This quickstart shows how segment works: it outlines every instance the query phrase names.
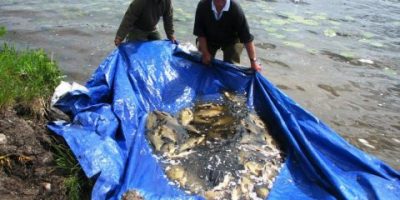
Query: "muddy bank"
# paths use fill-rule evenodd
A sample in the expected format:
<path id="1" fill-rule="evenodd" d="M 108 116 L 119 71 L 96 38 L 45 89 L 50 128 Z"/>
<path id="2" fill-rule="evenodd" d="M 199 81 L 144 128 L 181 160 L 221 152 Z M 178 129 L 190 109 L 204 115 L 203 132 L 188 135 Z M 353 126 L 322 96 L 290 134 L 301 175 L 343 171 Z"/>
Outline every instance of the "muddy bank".
<path id="1" fill-rule="evenodd" d="M 46 128 L 47 121 L 43 119 L 35 119 L 31 117 L 24 116 L 12 109 L 8 109 L 0 113 L 0 193 L 1 199 L 6 199 L 10 200 L 15 199 L 67 199 L 66 194 L 67 190 L 64 186 L 64 181 L 66 177 L 63 172 L 57 169 L 55 162 L 55 157 L 51 150 L 52 139 L 50 134 Z"/>

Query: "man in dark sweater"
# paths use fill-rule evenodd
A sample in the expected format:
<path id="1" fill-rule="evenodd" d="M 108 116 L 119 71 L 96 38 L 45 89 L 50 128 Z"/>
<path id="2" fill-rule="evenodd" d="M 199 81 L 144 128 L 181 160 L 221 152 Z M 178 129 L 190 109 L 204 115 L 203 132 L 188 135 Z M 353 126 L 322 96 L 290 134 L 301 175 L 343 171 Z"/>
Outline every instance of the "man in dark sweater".
<path id="1" fill-rule="evenodd" d="M 140 41 L 157 40 L 161 39 L 160 34 L 157 29 L 157 25 L 161 17 L 163 17 L 164 27 L 166 34 L 168 39 L 175 43 L 174 31 L 173 26 L 173 10 L 171 0 L 133 0 L 125 14 L 117 32 L 116 36 L 114 41 L 116 46 L 120 45 L 122 41 L 126 38 L 127 41 Z"/>
<path id="2" fill-rule="evenodd" d="M 236 64 L 240 63 L 240 55 L 243 49 L 243 42 L 247 51 L 251 66 L 254 70 L 258 71 L 262 70 L 260 64 L 257 62 L 255 48 L 253 42 L 254 37 L 250 33 L 248 23 L 240 5 L 235 0 L 201 0 L 198 4 L 196 12 L 194 28 L 193 34 L 198 37 L 199 45 L 199 49 L 202 53 L 202 62 L 207 65 L 211 62 L 211 60 L 215 55 L 219 48 L 223 51 L 224 62 L 236 63 Z"/>

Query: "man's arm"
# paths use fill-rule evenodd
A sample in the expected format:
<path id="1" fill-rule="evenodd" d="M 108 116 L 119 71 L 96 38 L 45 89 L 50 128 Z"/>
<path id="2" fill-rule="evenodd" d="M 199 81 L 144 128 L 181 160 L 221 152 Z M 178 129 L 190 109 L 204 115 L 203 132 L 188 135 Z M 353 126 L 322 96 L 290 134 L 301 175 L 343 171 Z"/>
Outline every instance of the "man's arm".
<path id="1" fill-rule="evenodd" d="M 208 65 L 211 63 L 212 56 L 211 55 L 208 50 L 208 46 L 207 41 L 205 37 L 198 37 L 199 41 L 199 49 L 202 54 L 202 60 L 203 64 Z"/>
<path id="2" fill-rule="evenodd" d="M 118 30 L 114 41 L 116 46 L 118 46 L 125 38 L 131 29 L 132 29 L 135 22 L 137 20 L 140 15 L 142 10 L 143 10 L 144 6 L 146 0 L 134 0 L 130 5 L 123 18 L 120 25 Z"/>
<path id="3" fill-rule="evenodd" d="M 261 71 L 261 67 L 257 60 L 254 43 L 253 42 L 254 38 L 252 34 L 250 32 L 249 25 L 248 25 L 246 17 L 240 5 L 237 5 L 236 10 L 235 10 L 237 15 L 236 24 L 236 28 L 238 31 L 238 35 L 241 42 L 244 43 L 251 64 L 251 68 L 257 71 Z"/>
<path id="4" fill-rule="evenodd" d="M 171 0 L 168 0 L 166 3 L 166 10 L 164 11 L 163 18 L 164 27 L 167 38 L 173 42 L 174 44 L 175 42 L 174 32 L 173 21 L 173 9 L 172 5 Z"/>
<path id="5" fill-rule="evenodd" d="M 202 60 L 203 64 L 209 65 L 211 62 L 212 57 L 208 50 L 208 46 L 207 41 L 204 30 L 206 25 L 203 20 L 202 10 L 204 10 L 203 5 L 203 1 L 200 1 L 197 6 L 196 10 L 194 28 L 192 33 L 198 37 L 199 47 L 199 49 L 202 54 Z"/>
<path id="6" fill-rule="evenodd" d="M 261 67 L 257 60 L 255 49 L 255 47 L 253 41 L 245 43 L 245 47 L 249 58 L 250 60 L 252 70 L 253 69 L 257 71 L 261 71 Z"/>

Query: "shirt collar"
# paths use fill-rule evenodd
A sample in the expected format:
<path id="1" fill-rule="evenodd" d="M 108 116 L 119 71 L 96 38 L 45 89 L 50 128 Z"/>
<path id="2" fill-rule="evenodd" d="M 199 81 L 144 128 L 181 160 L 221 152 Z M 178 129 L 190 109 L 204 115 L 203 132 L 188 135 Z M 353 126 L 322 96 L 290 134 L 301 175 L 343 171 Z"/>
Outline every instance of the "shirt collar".
<path id="1" fill-rule="evenodd" d="M 230 5 L 231 0 L 230 2 L 230 0 L 226 0 L 226 4 L 225 5 L 221 11 L 221 12 L 218 16 L 218 13 L 215 5 L 213 0 L 211 0 L 212 6 L 212 10 L 214 13 L 214 15 L 216 19 L 217 20 L 221 19 L 223 12 L 229 11 Z"/>

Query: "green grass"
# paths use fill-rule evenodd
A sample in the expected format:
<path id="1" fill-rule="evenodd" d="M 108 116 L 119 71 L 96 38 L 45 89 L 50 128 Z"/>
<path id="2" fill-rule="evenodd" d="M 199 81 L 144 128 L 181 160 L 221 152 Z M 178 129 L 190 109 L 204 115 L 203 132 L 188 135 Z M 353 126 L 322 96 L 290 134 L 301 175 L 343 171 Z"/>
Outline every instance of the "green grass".
<path id="1" fill-rule="evenodd" d="M 0 27 L 0 37 L 3 37 L 4 36 L 6 32 L 6 28 L 4 27 Z"/>
<path id="2" fill-rule="evenodd" d="M 41 100 L 45 100 L 51 96 L 55 88 L 59 83 L 61 79 L 61 73 L 58 68 L 57 64 L 48 57 L 44 50 L 41 49 L 37 50 L 31 50 L 27 49 L 22 51 L 18 51 L 11 45 L 4 43 L 0 48 L 0 110 L 12 105 L 18 104 L 30 107 Z M 4 35 L 5 29 L 0 27 L 0 37 Z"/>
<path id="3" fill-rule="evenodd" d="M 45 51 L 41 49 L 35 50 L 28 49 L 21 51 L 16 49 L 11 45 L 5 43 L 0 45 L 0 114 L 3 109 L 17 105 L 35 114 L 42 114 L 36 111 L 45 109 L 50 97 L 53 93 L 56 86 L 60 83 L 62 75 L 56 63 L 48 57 Z M 67 191 L 67 198 L 71 200 L 89 199 L 92 186 L 92 182 L 85 176 L 82 169 L 69 148 L 62 140 L 54 138 L 51 144 L 52 152 L 54 153 L 56 165 L 59 170 L 65 176 L 64 185 Z M 0 26 L 0 38 L 6 34 L 6 29 Z"/>
<path id="4" fill-rule="evenodd" d="M 58 169 L 62 171 L 68 177 L 64 181 L 64 187 L 66 187 L 68 199 L 73 200 L 90 199 L 90 192 L 93 185 L 92 181 L 86 177 L 82 169 L 73 155 L 72 151 L 65 144 L 61 143 L 55 137 L 53 140 L 52 147 L 55 157 L 55 161 Z"/>

